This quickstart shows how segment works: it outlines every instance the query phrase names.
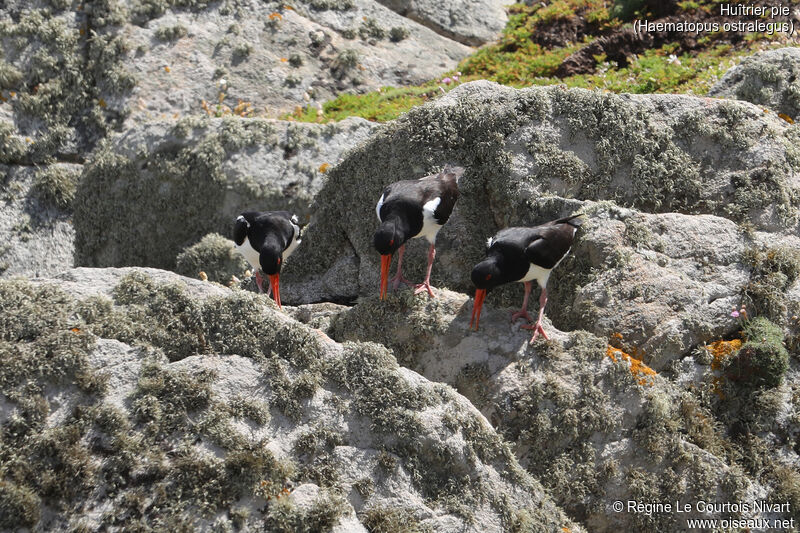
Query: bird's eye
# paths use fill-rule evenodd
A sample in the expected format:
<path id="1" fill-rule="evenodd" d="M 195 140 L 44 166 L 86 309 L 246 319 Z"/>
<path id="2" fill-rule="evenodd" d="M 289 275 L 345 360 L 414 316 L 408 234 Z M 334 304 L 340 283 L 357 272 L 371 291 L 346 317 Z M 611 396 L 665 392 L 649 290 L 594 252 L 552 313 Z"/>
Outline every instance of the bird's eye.
<path id="1" fill-rule="evenodd" d="M 280 265 L 282 260 L 283 259 L 279 258 L 277 260 L 277 264 Z"/>
<path id="2" fill-rule="evenodd" d="M 487 281 L 491 279 L 492 275 L 490 274 L 488 274 L 485 279 L 487 280 Z"/>

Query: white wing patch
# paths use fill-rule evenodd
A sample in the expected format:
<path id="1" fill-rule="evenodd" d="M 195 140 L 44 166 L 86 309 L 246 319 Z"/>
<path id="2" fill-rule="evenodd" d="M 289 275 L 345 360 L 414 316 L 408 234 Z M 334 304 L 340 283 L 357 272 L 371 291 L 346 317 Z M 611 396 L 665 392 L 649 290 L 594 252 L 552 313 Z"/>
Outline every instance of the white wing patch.
<path id="1" fill-rule="evenodd" d="M 491 248 L 492 245 L 494 241 L 493 242 L 493 237 L 489 237 L 487 240 L 486 244 L 486 248 L 488 249 Z"/>
<path id="2" fill-rule="evenodd" d="M 241 246 L 234 243 L 237 250 L 241 253 L 254 269 L 258 269 L 260 266 L 259 253 L 251 246 L 249 238 L 247 236 Z"/>
<path id="3" fill-rule="evenodd" d="M 301 243 L 301 239 L 299 239 L 300 232 L 300 228 L 294 222 L 292 225 L 294 230 L 292 238 L 289 244 L 282 254 L 282 259 L 285 259 L 289 257 L 299 245 Z"/>
<path id="4" fill-rule="evenodd" d="M 380 215 L 380 211 L 384 202 L 384 196 L 386 196 L 382 194 L 382 195 L 378 201 L 376 207 L 376 212 L 379 222 L 383 222 Z"/>
<path id="5" fill-rule="evenodd" d="M 429 242 L 435 243 L 435 239 L 438 232 L 442 226 L 435 220 L 434 213 L 441 201 L 440 196 L 429 201 L 423 205 L 423 227 L 420 233 L 415 237 L 426 237 Z"/>

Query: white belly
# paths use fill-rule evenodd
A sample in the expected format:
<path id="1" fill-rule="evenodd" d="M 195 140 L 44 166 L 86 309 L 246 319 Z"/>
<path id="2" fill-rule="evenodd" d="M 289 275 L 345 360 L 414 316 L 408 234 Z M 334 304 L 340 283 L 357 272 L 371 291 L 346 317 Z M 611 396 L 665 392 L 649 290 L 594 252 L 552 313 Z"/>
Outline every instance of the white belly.
<path id="1" fill-rule="evenodd" d="M 435 244 L 436 235 L 442 227 L 438 223 L 434 217 L 434 213 L 442 198 L 436 198 L 423 205 L 423 227 L 419 234 L 414 237 L 425 237 L 431 244 Z"/>
<path id="2" fill-rule="evenodd" d="M 259 267 L 260 269 L 259 252 L 252 248 L 250 243 L 249 238 L 245 238 L 245 239 L 242 245 L 238 245 L 234 243 L 235 248 L 240 252 L 256 271 Z"/>
<path id="3" fill-rule="evenodd" d="M 284 260 L 289 257 L 302 241 L 299 238 L 300 229 L 297 225 L 293 223 L 294 233 L 291 241 L 286 249 L 282 255 L 282 259 Z"/>
<path id="4" fill-rule="evenodd" d="M 553 269 L 546 269 L 533 264 L 531 264 L 528 271 L 522 279 L 518 280 L 520 282 L 526 282 L 536 280 L 540 287 L 546 287 L 550 274 L 570 252 L 571 248 L 570 248 L 553 267 Z"/>

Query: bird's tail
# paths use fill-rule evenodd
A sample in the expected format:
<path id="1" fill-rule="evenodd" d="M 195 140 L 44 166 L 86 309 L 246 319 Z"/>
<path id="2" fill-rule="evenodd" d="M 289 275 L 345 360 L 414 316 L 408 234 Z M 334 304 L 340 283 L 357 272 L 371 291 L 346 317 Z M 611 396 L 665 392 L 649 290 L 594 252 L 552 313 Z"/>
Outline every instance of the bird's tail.
<path id="1" fill-rule="evenodd" d="M 585 216 L 585 213 L 577 213 L 572 215 L 559 219 L 553 222 L 553 224 L 559 224 L 566 223 L 571 225 L 575 227 L 580 227 L 584 221 L 581 217 Z"/>
<path id="2" fill-rule="evenodd" d="M 442 176 L 447 177 L 451 177 L 455 179 L 457 183 L 465 171 L 463 167 L 452 165 L 447 163 L 441 172 Z"/>

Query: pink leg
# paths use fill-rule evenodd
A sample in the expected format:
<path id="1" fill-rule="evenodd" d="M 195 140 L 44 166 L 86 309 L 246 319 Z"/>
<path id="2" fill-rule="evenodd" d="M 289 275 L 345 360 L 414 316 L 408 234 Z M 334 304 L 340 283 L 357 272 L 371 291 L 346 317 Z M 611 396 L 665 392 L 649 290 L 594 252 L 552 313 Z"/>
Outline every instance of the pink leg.
<path id="1" fill-rule="evenodd" d="M 399 248 L 398 253 L 398 262 L 396 274 L 393 278 L 389 279 L 392 283 L 392 289 L 396 290 L 400 283 L 404 283 L 408 285 L 414 284 L 402 277 L 402 264 L 405 248 L 405 244 Z"/>
<path id="2" fill-rule="evenodd" d="M 529 322 L 533 320 L 530 317 L 527 312 L 528 302 L 529 297 L 532 287 L 532 282 L 528 281 L 529 282 L 524 282 L 524 298 L 521 309 L 517 312 L 514 312 L 511 317 L 512 322 L 519 318 L 525 318 Z"/>
<path id="3" fill-rule="evenodd" d="M 263 293 L 263 278 L 261 275 L 260 270 L 256 270 L 256 275 L 255 273 L 257 285 L 259 289 L 259 292 Z M 268 288 L 267 295 L 270 296 L 272 288 L 271 285 Z"/>
<path id="4" fill-rule="evenodd" d="M 520 326 L 525 329 L 530 329 L 534 331 L 533 335 L 530 342 L 533 343 L 536 339 L 540 333 L 546 340 L 549 339 L 543 328 L 542 323 L 545 308 L 547 301 L 546 288 L 543 287 L 540 298 L 540 309 L 538 319 L 535 325 L 526 325 Z"/>
<path id="5" fill-rule="evenodd" d="M 260 273 L 260 269 L 256 269 L 255 275 L 256 279 L 256 282 L 260 293 L 263 293 L 263 278 Z"/>
<path id="6" fill-rule="evenodd" d="M 428 255 L 428 260 L 426 277 L 423 283 L 416 285 L 415 289 L 415 294 L 418 294 L 426 290 L 431 298 L 435 297 L 430 284 L 430 278 L 432 269 L 432 265 L 435 257 L 435 248 L 433 244 L 431 244 Z"/>

